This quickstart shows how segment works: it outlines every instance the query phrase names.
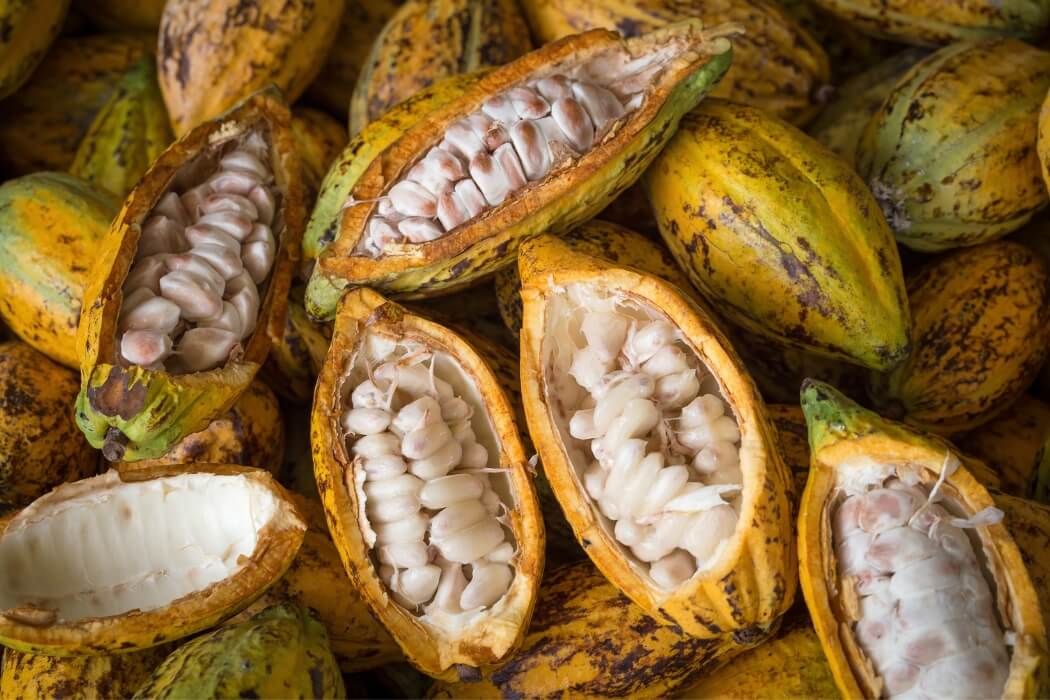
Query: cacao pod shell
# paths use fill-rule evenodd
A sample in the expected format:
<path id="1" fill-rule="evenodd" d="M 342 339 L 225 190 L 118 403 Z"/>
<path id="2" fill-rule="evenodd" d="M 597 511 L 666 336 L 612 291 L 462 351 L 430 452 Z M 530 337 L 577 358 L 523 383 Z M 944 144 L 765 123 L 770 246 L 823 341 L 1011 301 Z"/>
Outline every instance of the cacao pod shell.
<path id="1" fill-rule="evenodd" d="M 1031 498 L 1034 493 L 1039 467 L 1044 458 L 1047 441 L 1050 437 L 1050 405 L 1028 395 L 1022 395 L 1019 399 L 990 421 L 955 438 L 954 442 L 962 449 L 992 465 L 1000 477 L 1002 490 L 1008 494 L 1024 498 Z"/>
<path id="2" fill-rule="evenodd" d="M 70 657 L 61 657 L 24 653 L 8 648 L 3 651 L 3 661 L 0 673 L 0 697 L 4 700 L 54 700 L 58 698 L 75 698 L 79 700 L 101 700 L 130 697 L 164 659 L 170 649 L 168 644 L 149 649 L 119 654 Z"/>
<path id="3" fill-rule="evenodd" d="M 347 134 L 344 128 L 330 116 L 317 110 L 303 107 L 295 107 L 292 113 L 292 129 L 295 142 L 301 158 L 306 202 L 312 208 L 323 178 L 330 166 L 347 144 Z"/>
<path id="4" fill-rule="evenodd" d="M 6 98 L 23 85 L 43 58 L 48 49 L 59 33 L 69 7 L 69 0 L 46 0 L 42 2 L 33 2 L 29 0 L 5 0 L 0 7 L 0 26 L 5 27 L 0 37 L 0 99 Z"/>
<path id="5" fill-rule="evenodd" d="M 1038 596 L 1045 627 L 1050 628 L 1050 561 L 1046 545 L 1050 538 L 1050 504 L 1042 503 L 1003 494 L 994 494 L 996 506 L 1004 511 L 1004 523 L 1016 543 Z"/>
<path id="6" fill-rule="evenodd" d="M 311 320 L 304 309 L 302 301 L 302 288 L 293 288 L 289 297 L 285 325 L 282 333 L 273 339 L 273 344 L 266 362 L 262 369 L 262 375 L 270 386 L 283 398 L 296 403 L 309 403 L 313 396 L 315 380 L 328 349 L 331 331 L 330 325 L 322 325 Z"/>
<path id="7" fill-rule="evenodd" d="M 810 0 L 779 0 L 779 6 L 817 41 L 828 55 L 834 85 L 838 88 L 843 82 L 867 70 L 900 50 L 899 45 L 870 36 L 849 23 L 825 11 Z"/>

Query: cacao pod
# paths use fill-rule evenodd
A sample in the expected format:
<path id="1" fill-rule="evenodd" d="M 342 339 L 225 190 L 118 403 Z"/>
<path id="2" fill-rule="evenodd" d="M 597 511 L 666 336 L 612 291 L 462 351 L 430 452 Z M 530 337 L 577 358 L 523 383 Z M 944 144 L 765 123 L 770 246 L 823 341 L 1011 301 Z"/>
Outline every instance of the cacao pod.
<path id="1" fill-rule="evenodd" d="M 1012 242 L 1000 241 L 960 250 L 936 259 L 908 280 L 908 293 L 914 321 L 911 354 L 905 362 L 888 373 L 870 375 L 869 392 L 877 409 L 926 431 L 947 434 L 974 429 L 1008 408 L 1032 383 L 1050 348 L 1050 267 L 1030 249 Z"/>
<path id="2" fill-rule="evenodd" d="M 726 77 L 711 93 L 715 96 L 754 105 L 796 123 L 805 123 L 820 110 L 830 76 L 828 57 L 821 46 L 776 3 L 756 0 L 523 0 L 522 7 L 537 39 L 545 43 L 593 28 L 616 30 L 627 37 L 635 37 L 675 22 L 695 17 L 712 26 L 727 22 L 740 23 L 747 31 L 734 40 L 734 61 Z"/>
<path id="3" fill-rule="evenodd" d="M 1050 539 L 1050 504 L 1042 503 L 1003 494 L 994 494 L 996 504 L 1004 513 L 1004 523 L 1016 543 L 1038 596 L 1044 622 L 1044 626 L 1050 627 L 1050 559 L 1047 555 L 1047 543 Z"/>
<path id="4" fill-rule="evenodd" d="M 309 318 L 303 306 L 301 286 L 292 289 L 287 304 L 287 314 L 283 332 L 275 340 L 261 374 L 281 397 L 296 403 L 309 403 L 313 396 L 315 380 L 328 349 L 331 330 L 330 325 L 317 324 Z"/>
<path id="5" fill-rule="evenodd" d="M 284 697 L 345 698 L 343 681 L 329 646 L 325 628 L 305 609 L 292 603 L 271 606 L 244 623 L 221 628 L 188 642 L 170 655 L 138 690 L 133 698 L 247 698 Z"/>
<path id="6" fill-rule="evenodd" d="M 532 49 L 527 26 L 518 8 L 516 0 L 408 0 L 392 16 L 375 39 L 356 83 L 350 105 L 350 134 L 357 134 L 369 123 L 398 103 L 448 76 L 505 64 Z"/>
<path id="7" fill-rule="evenodd" d="M 312 207 L 320 187 L 321 182 L 329 167 L 347 145 L 347 134 L 343 127 L 327 114 L 310 108 L 296 107 L 292 113 L 292 131 L 301 160 L 306 202 Z"/>
<path id="8" fill-rule="evenodd" d="M 331 319 L 339 295 L 349 285 L 368 285 L 403 298 L 419 298 L 463 289 L 513 261 L 519 241 L 542 230 L 561 232 L 594 215 L 636 179 L 670 136 L 682 114 L 694 106 L 725 71 L 730 60 L 728 34 L 737 31 L 733 26 L 704 31 L 697 20 L 677 24 L 635 39 L 622 40 L 612 32 L 596 30 L 547 45 L 485 75 L 460 96 L 412 126 L 354 176 L 351 190 L 331 219 L 336 239 L 319 257 L 307 290 L 306 309 L 315 318 Z M 454 190 L 442 189 L 440 209 L 432 192 L 410 178 L 421 178 L 439 190 L 444 172 L 458 180 Z M 471 124 L 485 126 L 488 146 L 504 141 L 490 154 Z M 561 94 L 554 107 L 540 93 L 538 79 L 550 76 L 542 85 L 549 95 Z M 471 165 L 445 147 L 430 148 L 439 141 L 463 156 Z M 421 215 L 400 219 L 408 211 Z"/>
<path id="9" fill-rule="evenodd" d="M 75 698 L 79 700 L 104 700 L 130 697 L 164 659 L 170 649 L 168 644 L 153 648 L 121 654 L 63 657 L 24 653 L 8 648 L 3 651 L 3 662 L 0 674 L 0 700 L 55 700 L 59 698 Z"/>
<path id="10" fill-rule="evenodd" d="M 907 355 L 910 320 L 897 248 L 870 192 L 850 166 L 797 129 L 755 108 L 710 99 L 684 119 L 681 128 L 650 168 L 645 180 L 663 238 L 699 290 L 722 317 L 743 328 L 805 350 L 877 368 L 892 368 Z"/>
<path id="11" fill-rule="evenodd" d="M 155 33 L 159 25 L 166 0 L 75 0 L 74 7 L 89 18 L 93 24 L 107 30 L 130 30 Z"/>
<path id="12" fill-rule="evenodd" d="M 76 373 L 60 366 L 20 341 L 0 342 L 0 506 L 23 507 L 61 483 L 95 475 L 99 455 L 92 449 L 76 428 L 69 406 L 78 386 Z"/>
<path id="13" fill-rule="evenodd" d="M 780 534 L 790 530 L 791 476 L 776 450 L 775 436 L 755 387 L 719 330 L 693 301 L 665 280 L 574 251 L 552 236 L 539 236 L 523 243 L 519 257 L 524 313 L 522 327 L 522 386 L 526 417 L 547 477 L 580 544 L 603 574 L 651 617 L 703 638 L 734 634 L 740 639 L 762 639 L 773 630 L 794 598 L 796 561 L 792 542 Z M 647 440 L 661 447 L 649 453 Z"/>
<path id="14" fill-rule="evenodd" d="M 106 34 L 86 37 L 64 37 L 57 40 L 26 84 L 14 95 L 0 103 L 0 169 L 16 176 L 43 170 L 67 171 L 73 161 L 77 149 L 99 109 L 106 103 L 125 71 L 143 56 L 152 55 L 155 38 L 132 34 Z"/>
<path id="15" fill-rule="evenodd" d="M 289 284 L 301 240 L 303 220 L 301 181 L 288 110 L 274 90 L 258 93 L 221 118 L 197 127 L 166 150 L 132 191 L 104 239 L 87 291 L 77 340 L 83 382 L 77 401 L 77 422 L 93 446 L 101 447 L 107 459 L 133 461 L 160 457 L 185 436 L 204 429 L 211 421 L 225 413 L 250 383 L 265 358 L 273 338 L 279 336 L 284 327 Z M 237 246 L 230 254 L 239 265 L 240 246 L 233 236 L 200 223 L 182 229 L 178 219 L 195 220 L 201 205 L 180 204 L 180 193 L 187 203 L 210 192 L 221 201 L 229 190 L 215 179 L 221 176 L 268 195 L 272 229 L 246 220 L 254 235 L 260 225 L 270 233 L 271 267 L 263 278 L 248 277 L 248 263 L 232 281 L 243 280 L 254 292 L 256 318 L 243 318 L 242 336 L 217 364 L 198 372 L 190 362 L 210 358 L 210 345 L 195 353 L 176 347 L 171 365 L 132 362 L 125 347 L 124 286 L 130 271 L 136 272 L 135 284 L 157 284 L 138 273 L 137 258 L 161 256 L 161 273 L 171 259 L 188 251 L 184 238 L 194 231 L 190 258 L 198 261 L 197 252 L 206 247 Z M 269 164 L 267 176 L 223 176 L 219 157 L 245 157 L 243 149 L 256 149 Z M 227 304 L 210 285 L 204 299 L 224 312 Z M 177 229 L 172 240 L 161 237 L 169 224 Z M 196 327 L 180 336 L 180 345 Z M 232 331 L 221 332 L 237 338 Z"/>
<path id="16" fill-rule="evenodd" d="M 61 656 L 123 652 L 155 646 L 209 628 L 249 604 L 284 573 L 299 548 L 306 526 L 283 490 L 266 471 L 228 465 L 197 465 L 191 470 L 170 471 L 164 466 L 123 481 L 116 471 L 61 486 L 0 523 L 0 641 L 18 650 Z"/>
<path id="17" fill-rule="evenodd" d="M 69 0 L 46 0 L 42 2 L 31 2 L 27 0 L 5 0 L 0 5 L 0 26 L 5 27 L 0 39 L 0 99 L 6 98 L 23 85 L 43 58 L 51 44 L 59 34 L 69 7 Z"/>
<path id="18" fill-rule="evenodd" d="M 536 497 L 510 402 L 484 358 L 461 336 L 387 301 L 369 289 L 350 292 L 340 304 L 329 352 L 318 380 L 311 422 L 314 468 L 329 527 L 347 572 L 376 616 L 384 623 L 412 664 L 429 675 L 451 679 L 471 676 L 502 661 L 521 641 L 530 618 L 543 565 L 544 534 Z M 468 586 L 460 567 L 472 562 L 476 586 Z M 499 494 L 489 482 L 484 473 L 499 474 Z M 363 419 L 386 413 L 386 420 L 369 426 Z M 395 391 L 405 406 L 393 405 Z"/>
<path id="19" fill-rule="evenodd" d="M 827 53 L 831 68 L 832 82 L 837 88 L 845 81 L 860 73 L 864 72 L 901 49 L 899 45 L 867 35 L 849 23 L 825 11 L 810 0 L 780 0 L 779 4 L 785 13 L 806 30 Z"/>
<path id="20" fill-rule="evenodd" d="M 934 696 L 1038 697 L 1038 669 L 1046 660 L 1047 641 L 1039 601 L 1018 549 L 1006 527 L 994 520 L 994 501 L 945 442 L 928 439 L 865 410 L 824 383 L 808 381 L 801 394 L 809 430 L 812 464 L 799 515 L 799 550 L 802 590 L 840 693 L 847 697 L 894 695 L 914 687 Z M 1010 652 L 1003 643 L 1004 635 L 1012 640 Z M 953 600 L 965 607 L 951 609 Z"/>
<path id="21" fill-rule="evenodd" d="M 867 124 L 856 147 L 856 168 L 872 189 L 900 243 L 918 251 L 938 251 L 990 241 L 1019 228 L 1050 201 L 1041 176 L 1036 144 L 1040 107 L 1050 86 L 1050 53 L 1011 39 L 960 42 L 940 49 L 913 66 L 903 75 Z"/>
<path id="22" fill-rule="evenodd" d="M 158 53 L 158 69 L 160 84 L 176 136 L 181 136 L 199 124 L 218 117 L 254 93 L 275 83 L 290 104 L 298 98 L 318 73 L 335 38 L 345 0 L 262 0 L 245 4 L 234 0 L 214 0 L 204 5 L 195 0 L 167 0 L 160 23 Z"/>
<path id="23" fill-rule="evenodd" d="M 67 367 L 78 367 L 75 342 L 83 295 L 89 282 L 90 265 L 111 221 L 118 211 L 118 201 L 109 194 L 73 176 L 62 173 L 43 172 L 7 181 L 0 186 L 0 316 L 14 333 L 37 350 Z"/>
<path id="24" fill-rule="evenodd" d="M 804 488 L 809 469 L 810 460 L 805 419 L 800 406 L 796 404 L 767 404 L 766 409 L 779 441 L 779 451 L 785 463 L 792 472 L 796 496 L 800 496 Z"/>
<path id="25" fill-rule="evenodd" d="M 1028 395 L 1024 395 L 990 421 L 975 429 L 959 436 L 953 440 L 960 448 L 987 462 L 1000 475 L 1002 490 L 1011 495 L 1026 498 L 1033 496 L 1040 463 L 1043 461 L 1047 441 L 1050 437 L 1050 405 Z"/>

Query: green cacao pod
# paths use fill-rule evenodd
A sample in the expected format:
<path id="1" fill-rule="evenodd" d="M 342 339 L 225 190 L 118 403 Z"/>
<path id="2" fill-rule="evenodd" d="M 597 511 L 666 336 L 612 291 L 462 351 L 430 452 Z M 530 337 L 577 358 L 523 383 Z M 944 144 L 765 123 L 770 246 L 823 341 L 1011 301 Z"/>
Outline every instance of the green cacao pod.
<path id="1" fill-rule="evenodd" d="M 3 0 L 0 4 L 0 26 L 3 30 L 0 34 L 0 100 L 15 92 L 28 78 L 43 58 L 47 50 L 61 29 L 69 6 L 69 0 L 47 0 L 42 2 L 27 0 Z"/>

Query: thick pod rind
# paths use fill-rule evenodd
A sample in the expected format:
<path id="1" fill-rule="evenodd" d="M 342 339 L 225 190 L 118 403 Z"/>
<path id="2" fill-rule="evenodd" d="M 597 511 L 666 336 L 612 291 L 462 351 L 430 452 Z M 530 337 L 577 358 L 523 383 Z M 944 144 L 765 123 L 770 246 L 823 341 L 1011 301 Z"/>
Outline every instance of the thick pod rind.
<path id="1" fill-rule="evenodd" d="M 540 236 L 524 243 L 519 256 L 523 303 L 521 375 L 526 417 L 545 473 L 579 541 L 601 572 L 649 615 L 666 624 L 677 624 L 688 634 L 706 639 L 732 633 L 742 640 L 762 638 L 773 629 L 794 598 L 796 557 L 789 537 L 791 476 L 776 450 L 775 436 L 757 391 L 728 342 L 703 311 L 677 288 L 662 279 L 575 252 L 552 236 Z M 558 425 L 568 417 L 556 417 L 549 396 L 567 379 L 555 377 L 547 359 L 556 342 L 547 331 L 551 302 L 569 285 L 588 285 L 632 299 L 661 313 L 699 360 L 701 370 L 712 375 L 735 417 L 740 434 L 739 463 L 742 479 L 738 522 L 711 565 L 669 590 L 658 585 L 614 537 L 612 525 L 596 507 L 577 472 L 586 465 L 575 465 Z"/>
<path id="2" fill-rule="evenodd" d="M 44 2 L 31 2 L 27 0 L 13 0 L 0 8 L 0 24 L 5 28 L 0 40 L 0 99 L 5 98 L 16 91 L 30 76 L 44 56 L 52 42 L 59 33 L 70 4 L 70 0 L 48 0 Z"/>
<path id="3" fill-rule="evenodd" d="M 336 319 L 331 345 L 317 384 L 311 420 L 311 438 L 315 474 L 330 531 L 346 570 L 375 615 L 384 623 L 413 665 L 432 676 L 454 681 L 496 667 L 521 643 L 531 616 L 543 567 L 544 535 L 541 516 L 511 404 L 486 361 L 464 339 L 441 326 L 413 314 L 368 289 L 356 289 L 343 298 Z M 465 628 L 454 631 L 417 616 L 399 604 L 381 578 L 367 534 L 372 532 L 359 489 L 348 489 L 347 479 L 364 481 L 362 461 L 349 456 L 340 422 L 349 404 L 348 374 L 369 335 L 392 339 L 409 339 L 453 357 L 472 384 L 486 410 L 499 449 L 498 466 L 508 479 L 511 499 L 505 514 L 517 548 L 512 564 L 515 573 L 508 589 L 500 600 Z"/>
<path id="4" fill-rule="evenodd" d="M 304 217 L 299 161 L 293 142 L 288 109 L 273 89 L 257 93 L 223 117 L 198 127 L 171 146 L 157 159 L 128 197 L 103 242 L 84 299 L 77 339 L 82 381 L 76 407 L 76 420 L 92 445 L 103 449 L 107 459 L 133 461 L 159 457 L 185 436 L 204 429 L 210 421 L 228 411 L 250 383 L 266 357 L 272 341 L 283 333 L 289 287 L 300 245 Z M 185 163 L 209 146 L 250 132 L 262 128 L 269 146 L 276 187 L 281 191 L 285 226 L 261 303 L 256 330 L 246 339 L 242 355 L 213 370 L 176 375 L 118 363 L 117 326 L 123 298 L 122 285 L 135 258 L 144 220 Z"/>
<path id="5" fill-rule="evenodd" d="M 962 459 L 951 446 L 888 421 L 852 402 L 826 383 L 806 381 L 802 390 L 802 405 L 808 425 L 812 462 L 798 520 L 799 554 L 802 589 L 815 626 L 840 692 L 847 697 L 872 697 L 884 683 L 856 641 L 848 620 L 840 619 L 843 591 L 832 540 L 832 511 L 843 480 L 862 478 L 865 470 L 884 465 L 894 473 L 913 475 L 926 489 L 932 488 L 953 456 Z M 1046 632 L 1035 591 L 1019 551 L 1009 533 L 1007 523 L 980 526 L 973 530 L 974 542 L 983 552 L 982 559 L 994 582 L 992 597 L 1001 619 L 1015 635 L 1003 697 L 1038 697 L 1040 677 L 1047 655 Z M 996 504 L 969 470 L 964 464 L 948 475 L 940 489 L 962 518 L 970 517 Z"/>
<path id="6" fill-rule="evenodd" d="M 1040 109 L 1050 86 L 1050 54 L 1014 39 L 964 41 L 944 47 L 916 64 L 902 77 L 867 124 L 857 145 L 856 168 L 871 188 L 900 244 L 919 251 L 934 252 L 991 241 L 1020 227 L 1049 202 L 1035 147 Z"/>
<path id="7" fill-rule="evenodd" d="M 736 32 L 735 26 L 704 30 L 698 20 L 682 22 L 635 39 L 624 40 L 612 32 L 596 30 L 553 42 L 485 75 L 464 94 L 412 126 L 388 148 L 368 163 L 350 193 L 355 204 L 343 210 L 334 242 L 320 256 L 307 292 L 307 311 L 317 318 L 331 319 L 340 290 L 352 285 L 367 285 L 401 298 L 417 298 L 456 291 L 511 263 L 521 240 L 542 231 L 561 232 L 595 215 L 639 177 L 677 127 L 678 122 L 727 71 L 731 58 L 728 36 Z M 554 168 L 545 176 L 434 241 L 417 244 L 388 243 L 377 258 L 358 251 L 378 199 L 441 139 L 450 125 L 481 108 L 484 101 L 535 76 L 578 65 L 604 52 L 623 49 L 631 58 L 672 46 L 665 69 L 647 90 L 644 102 L 569 167 Z"/>
<path id="8" fill-rule="evenodd" d="M 907 355 L 910 320 L 899 255 L 893 237 L 869 190 L 849 165 L 792 126 L 755 108 L 709 99 L 682 120 L 681 128 L 647 173 L 646 183 L 662 236 L 695 285 L 724 318 L 755 333 L 770 336 L 799 348 L 835 357 L 880 370 L 891 369 Z"/>
<path id="9" fill-rule="evenodd" d="M 135 607 L 118 614 L 97 617 L 81 616 L 67 621 L 56 608 L 31 603 L 0 611 L 0 643 L 22 651 L 60 656 L 114 653 L 151 647 L 207 629 L 247 606 L 283 575 L 299 548 L 306 526 L 282 487 L 264 470 L 229 465 L 199 464 L 190 468 L 161 466 L 123 479 L 115 472 L 61 486 L 23 510 L 0 520 L 0 543 L 12 536 L 20 537 L 25 524 L 60 513 L 64 503 L 101 493 L 101 499 L 118 496 L 122 489 L 137 489 L 142 482 L 154 482 L 171 493 L 192 488 L 180 486 L 195 478 L 197 485 L 211 477 L 243 489 L 254 489 L 272 499 L 271 517 L 265 522 L 253 522 L 255 542 L 252 552 L 236 563 L 239 568 L 223 578 L 145 612 Z M 144 541 L 134 541 L 135 528 L 121 528 L 106 536 L 112 545 L 132 548 L 145 546 Z M 135 512 L 124 503 L 122 512 L 113 513 L 113 520 L 149 517 L 149 512 Z M 69 535 L 90 543 L 102 534 L 79 530 Z M 4 569 L 4 587 L 11 587 L 18 579 L 18 570 Z M 151 547 L 152 554 L 171 553 L 166 541 Z M 59 580 L 83 573 L 58 572 Z M 208 519 L 217 519 L 230 513 L 211 512 Z M 33 553 L 21 552 L 22 561 L 32 561 Z M 107 507 L 104 500 L 91 506 L 99 511 Z M 30 548 L 34 540 L 9 546 Z M 108 507 L 115 511 L 123 505 L 116 502 Z M 8 562 L 16 554 L 7 550 Z M 32 576 L 32 567 L 21 573 Z"/>

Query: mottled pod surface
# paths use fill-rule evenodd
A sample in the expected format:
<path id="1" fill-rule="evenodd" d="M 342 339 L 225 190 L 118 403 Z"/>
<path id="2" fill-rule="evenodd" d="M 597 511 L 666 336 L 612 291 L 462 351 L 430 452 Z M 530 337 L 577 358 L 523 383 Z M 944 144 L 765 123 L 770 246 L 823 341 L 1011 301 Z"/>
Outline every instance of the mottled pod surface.
<path id="1" fill-rule="evenodd" d="M 662 279 L 577 252 L 551 236 L 540 236 L 524 243 L 519 256 L 523 303 L 521 376 L 526 417 L 546 476 L 580 544 L 605 576 L 648 614 L 697 637 L 716 638 L 730 633 L 743 643 L 765 638 L 794 598 L 796 559 L 790 538 L 790 475 L 776 450 L 775 436 L 755 387 L 723 335 L 691 299 Z"/>
<path id="2" fill-rule="evenodd" d="M 1005 410 L 988 422 L 966 433 L 953 437 L 953 441 L 962 449 L 988 463 L 1000 475 L 1002 491 L 1011 495 L 1026 498 L 1033 497 L 1041 464 L 1047 456 L 1046 444 L 1050 437 L 1050 405 L 1026 393 L 1017 399 Z"/>
<path id="3" fill-rule="evenodd" d="M 302 171 L 304 180 L 305 200 L 312 210 L 321 182 L 331 165 L 347 145 L 347 134 L 344 126 L 325 113 L 318 110 L 305 107 L 295 107 L 292 112 L 292 130 L 302 163 Z"/>
<path id="4" fill-rule="evenodd" d="M 1009 407 L 1031 384 L 1050 350 L 1050 272 L 1045 261 L 1029 249 L 1016 243 L 1000 241 L 960 250 L 933 260 L 908 280 L 908 294 L 914 320 L 911 355 L 891 372 L 870 375 L 868 387 L 876 408 L 923 430 L 946 434 L 972 429 L 988 421 Z"/>
<path id="5" fill-rule="evenodd" d="M 302 302 L 303 289 L 294 287 L 289 296 L 286 320 L 283 332 L 275 338 L 269 355 L 261 373 L 268 383 L 281 397 L 296 403 L 305 404 L 312 400 L 316 378 L 323 363 L 330 341 L 331 325 L 317 323 L 308 316 Z"/>
<path id="6" fill-rule="evenodd" d="M 857 146 L 855 166 L 872 190 L 900 243 L 914 250 L 932 252 L 973 245 L 1001 237 L 1020 227 L 1050 201 L 1042 178 L 1036 144 L 1040 108 L 1050 85 L 1050 53 L 1011 38 L 962 41 L 942 48 L 916 64 L 903 75 L 865 127 Z"/>
<path id="7" fill-rule="evenodd" d="M 26 81 L 42 59 L 59 32 L 70 4 L 69 0 L 47 0 L 43 2 L 32 2 L 28 0 L 5 0 L 0 6 L 0 24 L 5 28 L 0 37 L 0 100 L 11 95 Z"/>
<path id="8" fill-rule="evenodd" d="M 260 0 L 249 2 L 222 0 L 202 4 L 196 0 L 170 0 L 165 6 L 159 29 L 158 68 L 161 87 L 176 137 L 180 136 L 199 124 L 217 117 L 252 94 L 274 83 L 289 102 L 296 101 L 318 73 L 335 38 L 345 0 Z"/>
<path id="9" fill-rule="evenodd" d="M 107 700 L 131 697 L 170 652 L 170 645 L 163 645 L 149 649 L 115 654 L 63 657 L 20 652 L 10 648 L 3 650 L 3 661 L 0 670 L 0 698 L 7 700 L 55 700 L 61 698 L 75 698 L 79 700 Z"/>
<path id="10" fill-rule="evenodd" d="M 1004 512 L 1004 523 L 1012 536 L 1020 552 L 1038 596 L 1044 623 L 1050 630 L 1050 557 L 1046 546 L 1050 538 L 1050 504 L 1037 502 L 1030 500 L 997 493 L 994 495 L 996 506 Z"/>
<path id="11" fill-rule="evenodd" d="M 812 453 L 810 472 L 799 515 L 799 551 L 802 591 L 840 692 L 847 697 L 1040 697 L 1041 670 L 1047 659 L 1046 632 L 1036 593 L 1019 550 L 991 497 L 949 445 L 885 420 L 849 400 L 825 383 L 808 382 L 801 391 Z"/>
<path id="12" fill-rule="evenodd" d="M 663 239 L 717 314 L 746 329 L 804 349 L 878 369 L 892 368 L 907 355 L 910 320 L 900 261 L 893 236 L 868 188 L 848 164 L 794 127 L 756 108 L 710 99 L 683 119 L 681 128 L 650 168 L 645 180 Z"/>

